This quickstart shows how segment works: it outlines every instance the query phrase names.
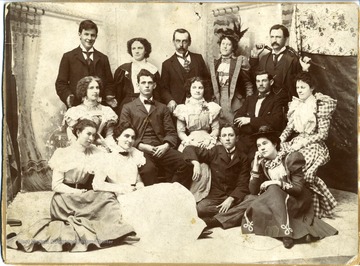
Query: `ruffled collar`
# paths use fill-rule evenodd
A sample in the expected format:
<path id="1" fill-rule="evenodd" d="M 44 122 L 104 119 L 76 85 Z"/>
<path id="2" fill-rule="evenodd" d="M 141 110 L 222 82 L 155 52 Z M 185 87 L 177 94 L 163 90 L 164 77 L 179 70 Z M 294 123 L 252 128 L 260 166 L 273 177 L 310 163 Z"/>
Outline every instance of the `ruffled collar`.
<path id="1" fill-rule="evenodd" d="M 309 134 L 315 129 L 316 125 L 316 117 L 317 105 L 317 101 L 314 95 L 311 95 L 304 101 L 294 96 L 291 104 L 289 108 L 289 114 L 293 114 L 291 120 L 293 123 L 295 131 L 301 133 L 305 133 Z"/>
<path id="2" fill-rule="evenodd" d="M 186 99 L 185 104 L 200 105 L 202 105 L 206 103 L 205 99 L 203 98 L 199 100 L 195 99 L 191 97 L 190 97 Z"/>
<path id="3" fill-rule="evenodd" d="M 277 156 L 272 160 L 268 159 L 264 159 L 264 164 L 265 168 L 269 169 L 273 169 L 279 165 L 282 164 L 282 161 L 286 153 L 284 150 L 280 150 L 277 154 Z"/>

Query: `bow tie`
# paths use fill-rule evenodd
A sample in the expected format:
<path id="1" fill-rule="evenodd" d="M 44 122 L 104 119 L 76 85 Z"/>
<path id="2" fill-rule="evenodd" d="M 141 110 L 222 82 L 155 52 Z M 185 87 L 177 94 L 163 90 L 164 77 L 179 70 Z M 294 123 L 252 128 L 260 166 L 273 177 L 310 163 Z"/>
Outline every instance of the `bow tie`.
<path id="1" fill-rule="evenodd" d="M 221 63 L 228 63 L 229 65 L 231 58 L 226 58 L 222 57 L 221 59 Z"/>
<path id="2" fill-rule="evenodd" d="M 144 101 L 144 105 L 145 104 L 155 105 L 155 102 L 153 100 L 149 100 L 145 99 Z"/>
<path id="3" fill-rule="evenodd" d="M 265 98 L 268 94 L 269 93 L 259 93 L 257 98 L 260 99 L 261 99 Z"/>
<path id="4" fill-rule="evenodd" d="M 129 155 L 129 152 L 119 152 L 120 155 L 127 156 Z"/>

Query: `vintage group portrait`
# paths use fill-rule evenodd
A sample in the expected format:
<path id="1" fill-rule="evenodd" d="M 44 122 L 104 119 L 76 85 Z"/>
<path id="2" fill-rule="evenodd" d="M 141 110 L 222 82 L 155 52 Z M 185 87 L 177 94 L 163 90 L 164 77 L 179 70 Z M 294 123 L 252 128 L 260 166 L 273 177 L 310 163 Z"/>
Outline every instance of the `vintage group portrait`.
<path id="1" fill-rule="evenodd" d="M 2 244 L 2 259 L 7 264 L 169 263 L 266 264 L 358 264 L 358 159 L 357 115 L 359 22 L 358 5 L 353 2 L 45 2 L 8 2 L 4 4 L 3 85 Z"/>

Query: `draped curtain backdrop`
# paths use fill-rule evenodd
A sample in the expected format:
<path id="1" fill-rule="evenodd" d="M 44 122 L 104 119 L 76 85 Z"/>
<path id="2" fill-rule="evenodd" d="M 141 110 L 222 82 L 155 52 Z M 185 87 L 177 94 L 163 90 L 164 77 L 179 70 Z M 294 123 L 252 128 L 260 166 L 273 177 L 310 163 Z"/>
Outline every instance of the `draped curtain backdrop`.
<path id="1" fill-rule="evenodd" d="M 47 165 L 47 161 L 43 159 L 38 149 L 34 138 L 33 125 L 31 114 L 31 107 L 32 99 L 35 88 L 35 79 L 37 75 L 38 57 L 41 17 L 44 13 L 43 10 L 30 7 L 17 3 L 11 3 L 8 7 L 12 40 L 12 71 L 16 80 L 16 84 L 18 108 L 18 134 L 17 139 L 20 153 L 21 189 L 28 191 L 46 190 L 51 188 L 51 172 Z"/>
<path id="2" fill-rule="evenodd" d="M 315 91 L 324 93 L 338 100 L 337 107 L 332 119 L 329 135 L 326 143 L 330 151 L 331 161 L 319 169 L 319 176 L 324 179 L 327 184 L 332 187 L 357 192 L 357 101 L 357 85 L 358 21 L 357 4 L 297 4 L 292 7 L 283 5 L 283 21 L 290 29 L 290 45 L 302 55 L 308 56 L 315 62 L 325 67 L 325 69 L 311 65 L 310 72 L 315 82 Z M 289 17 L 292 13 L 292 19 L 289 23 Z"/>

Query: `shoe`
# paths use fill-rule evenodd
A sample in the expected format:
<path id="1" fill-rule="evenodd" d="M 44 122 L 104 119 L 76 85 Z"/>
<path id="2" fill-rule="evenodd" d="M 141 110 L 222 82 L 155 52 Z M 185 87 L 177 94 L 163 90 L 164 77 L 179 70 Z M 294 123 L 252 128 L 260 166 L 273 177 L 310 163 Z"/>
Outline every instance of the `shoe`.
<path id="1" fill-rule="evenodd" d="M 216 218 L 212 217 L 203 217 L 202 220 L 206 223 L 207 227 L 206 228 L 208 229 L 216 227 L 221 227 L 221 224 Z"/>
<path id="2" fill-rule="evenodd" d="M 293 239 L 288 237 L 283 237 L 283 239 L 282 239 L 284 247 L 288 249 L 292 248 L 294 244 Z"/>
<path id="3" fill-rule="evenodd" d="M 210 230 L 206 227 L 205 229 L 204 227 L 204 229 L 199 236 L 198 239 L 202 239 L 206 238 L 214 232 Z"/>
<path id="4" fill-rule="evenodd" d="M 123 242 L 127 244 L 132 244 L 137 242 L 141 239 L 140 238 L 134 235 L 129 235 L 125 237 L 124 236 Z"/>
<path id="5" fill-rule="evenodd" d="M 312 241 L 312 236 L 309 234 L 308 233 L 305 237 L 305 242 L 307 243 L 311 243 Z"/>

